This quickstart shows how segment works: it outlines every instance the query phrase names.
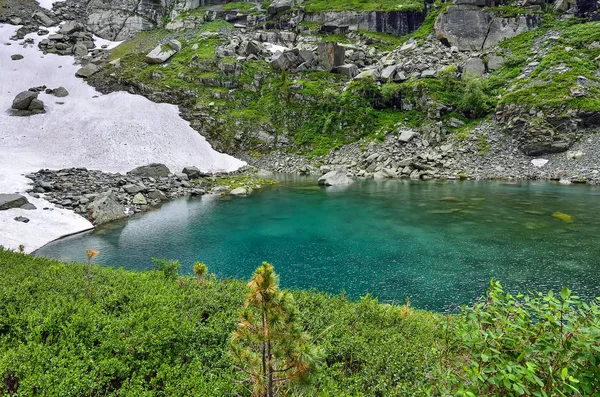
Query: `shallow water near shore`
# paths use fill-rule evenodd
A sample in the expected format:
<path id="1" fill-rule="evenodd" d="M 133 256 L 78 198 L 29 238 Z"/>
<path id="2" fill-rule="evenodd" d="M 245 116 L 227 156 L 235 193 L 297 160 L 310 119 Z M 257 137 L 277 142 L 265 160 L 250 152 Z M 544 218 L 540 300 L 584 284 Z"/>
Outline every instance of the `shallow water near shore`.
<path id="1" fill-rule="evenodd" d="M 451 305 L 469 303 L 484 294 L 491 278 L 499 279 L 510 291 L 556 291 L 567 285 L 578 295 L 589 300 L 600 295 L 600 187 L 578 185 L 566 186 L 543 182 L 519 183 L 485 182 L 358 181 L 346 187 L 320 188 L 314 180 L 289 177 L 277 185 L 257 191 L 250 197 L 210 197 L 177 199 L 152 212 L 101 228 L 93 232 L 62 239 L 39 249 L 36 254 L 68 261 L 85 261 L 85 249 L 92 248 L 101 251 L 94 263 L 143 271 L 153 267 L 152 258 L 178 259 L 182 264 L 182 273 L 191 274 L 194 261 L 202 261 L 219 277 L 248 278 L 263 260 L 275 265 L 283 287 L 309 289 L 345 294 L 354 298 L 370 293 L 389 303 L 404 303 L 407 296 L 417 308 L 444 311 Z"/>

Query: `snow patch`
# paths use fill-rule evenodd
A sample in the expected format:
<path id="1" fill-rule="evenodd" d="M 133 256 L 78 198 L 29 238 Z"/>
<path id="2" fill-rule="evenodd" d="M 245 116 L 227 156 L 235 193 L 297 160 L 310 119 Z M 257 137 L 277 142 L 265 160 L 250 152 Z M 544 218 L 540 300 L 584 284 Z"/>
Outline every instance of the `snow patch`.
<path id="1" fill-rule="evenodd" d="M 80 66 L 73 65 L 73 58 L 51 54 L 43 55 L 36 46 L 43 37 L 30 35 L 37 43 L 24 47 L 9 39 L 16 31 L 17 27 L 0 24 L 0 171 L 0 193 L 25 193 L 29 181 L 23 175 L 44 168 L 56 169 L 78 167 L 124 173 L 138 166 L 155 162 L 164 163 L 175 173 L 186 166 L 195 166 L 204 171 L 234 171 L 246 163 L 227 155 L 216 152 L 204 138 L 190 127 L 189 123 L 179 117 L 178 106 L 153 103 L 144 97 L 122 92 L 103 95 L 74 75 Z M 59 209 L 43 211 L 42 207 L 54 207 L 46 201 L 27 198 L 39 208 L 33 211 L 18 210 L 0 211 L 0 245 L 15 250 L 21 243 L 30 252 L 61 236 L 89 229 L 91 223 L 72 212 Z M 71 94 L 63 99 L 42 93 L 38 97 L 44 102 L 47 113 L 28 117 L 10 117 L 11 102 L 19 92 L 44 84 L 49 88 L 65 87 Z M 15 216 L 24 216 L 32 220 L 27 224 L 13 221 Z M 12 61 L 10 56 L 17 53 L 25 56 L 22 60 Z"/>
<path id="2" fill-rule="evenodd" d="M 51 10 L 53 6 L 53 4 L 63 0 L 37 0 L 41 7 L 46 9 Z"/>
<path id="3" fill-rule="evenodd" d="M 546 165 L 549 161 L 550 160 L 545 159 L 537 158 L 539 159 L 535 159 L 531 160 L 531 163 L 536 167 L 540 168 Z"/>

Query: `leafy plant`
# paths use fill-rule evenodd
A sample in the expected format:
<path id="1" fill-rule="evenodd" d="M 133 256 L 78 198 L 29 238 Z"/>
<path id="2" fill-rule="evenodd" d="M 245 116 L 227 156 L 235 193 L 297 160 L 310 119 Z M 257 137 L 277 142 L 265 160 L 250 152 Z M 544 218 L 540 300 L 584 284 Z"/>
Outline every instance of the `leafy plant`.
<path id="1" fill-rule="evenodd" d="M 158 259 L 159 258 L 152 258 L 152 260 L 155 264 L 155 270 L 162 272 L 165 278 L 171 280 L 177 280 L 178 272 L 182 265 L 176 260 L 170 260 L 162 258 Z"/>
<path id="2" fill-rule="evenodd" d="M 208 273 L 208 268 L 206 264 L 200 262 L 196 262 L 193 267 L 193 271 L 198 283 L 203 283 Z"/>
<path id="3" fill-rule="evenodd" d="M 565 287 L 557 297 L 551 290 L 545 295 L 541 293 L 515 296 L 505 291 L 498 281 L 492 280 L 487 297 L 471 307 L 464 308 L 457 317 L 448 317 L 445 328 L 447 344 L 443 349 L 441 371 L 438 378 L 440 382 L 439 395 L 448 396 L 597 396 L 600 389 L 600 308 L 595 304 L 587 304 L 574 295 Z"/>
<path id="4" fill-rule="evenodd" d="M 251 291 L 243 310 L 238 325 L 238 329 L 232 334 L 230 347 L 233 358 L 241 371 L 248 375 L 247 380 L 250 385 L 252 396 L 272 397 L 278 395 L 285 395 L 291 384 L 296 384 L 307 381 L 308 377 L 320 362 L 321 351 L 311 344 L 309 335 L 300 326 L 298 315 L 292 294 L 287 291 L 280 291 L 278 277 L 269 263 L 264 262 L 257 270 L 248 285 Z"/>
<path id="5" fill-rule="evenodd" d="M 88 260 L 87 267 L 87 294 L 88 298 L 91 297 L 91 260 L 96 256 L 100 253 L 99 252 L 95 250 L 91 249 L 87 249 L 86 251 L 86 255 Z"/>

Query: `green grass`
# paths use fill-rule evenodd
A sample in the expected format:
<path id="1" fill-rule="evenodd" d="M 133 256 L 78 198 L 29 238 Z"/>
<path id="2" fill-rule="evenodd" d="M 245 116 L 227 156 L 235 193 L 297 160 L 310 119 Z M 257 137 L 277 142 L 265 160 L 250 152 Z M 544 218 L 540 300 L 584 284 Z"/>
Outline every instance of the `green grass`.
<path id="1" fill-rule="evenodd" d="M 21 396 L 41 395 L 54 396 L 204 396 L 247 395 L 239 382 L 244 376 L 236 370 L 228 354 L 228 340 L 237 323 L 238 313 L 248 293 L 243 281 L 214 279 L 198 285 L 193 278 L 168 279 L 160 272 L 135 272 L 92 266 L 92 297 L 86 295 L 85 265 L 64 263 L 0 250 L 0 360 L 0 396 L 16 392 Z M 440 338 L 441 316 L 400 306 L 382 305 L 369 296 L 353 303 L 344 297 L 308 291 L 293 291 L 298 306 L 302 325 L 325 351 L 325 360 L 306 396 L 413 396 L 426 385 L 435 362 L 434 345 Z"/>
<path id="2" fill-rule="evenodd" d="M 162 39 L 168 36 L 169 32 L 166 30 L 153 30 L 140 33 L 132 39 L 122 43 L 111 51 L 110 61 L 122 58 L 127 55 L 141 53 L 147 53 L 157 46 Z"/>
<path id="3" fill-rule="evenodd" d="M 538 107 L 550 109 L 557 109 L 566 106 L 577 109 L 595 111 L 600 110 L 600 79 L 596 73 L 597 65 L 594 59 L 600 55 L 600 50 L 587 48 L 588 45 L 600 39 L 600 23 L 596 22 L 580 23 L 576 21 L 566 21 L 552 24 L 551 29 L 559 33 L 560 39 L 553 41 L 549 41 L 546 55 L 541 59 L 539 64 L 527 79 L 517 79 L 515 88 L 506 93 L 502 99 L 501 104 L 507 104 L 512 103 L 525 105 L 529 107 Z M 534 56 L 532 50 L 534 43 L 547 31 L 546 29 L 538 29 L 502 43 L 502 47 L 506 48 L 511 54 L 510 63 L 496 73 L 500 79 L 516 76 Z M 571 96 L 571 89 L 578 87 L 580 75 L 589 80 L 586 96 L 578 98 Z"/>
<path id="4" fill-rule="evenodd" d="M 255 3 L 243 2 L 237 1 L 239 2 L 234 2 L 228 3 L 223 5 L 223 10 L 237 10 L 241 12 L 250 12 L 256 10 L 256 6 Z"/>
<path id="5" fill-rule="evenodd" d="M 308 0 L 303 3 L 307 12 L 312 13 L 331 11 L 422 11 L 424 7 L 423 3 L 415 0 L 380 0 L 376 1 L 366 0 Z"/>

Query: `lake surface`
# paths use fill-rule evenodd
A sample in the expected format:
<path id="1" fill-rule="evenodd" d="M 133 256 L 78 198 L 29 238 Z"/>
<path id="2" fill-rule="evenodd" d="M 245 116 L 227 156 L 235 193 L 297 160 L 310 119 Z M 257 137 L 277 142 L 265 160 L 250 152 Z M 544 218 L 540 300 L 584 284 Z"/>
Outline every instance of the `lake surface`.
<path id="1" fill-rule="evenodd" d="M 69 261 L 85 261 L 85 249 L 92 248 L 100 251 L 95 263 L 130 269 L 150 269 L 153 265 L 151 257 L 177 259 L 182 263 L 182 273 L 191 274 L 194 261 L 202 261 L 219 277 L 249 278 L 263 260 L 274 264 L 284 287 L 320 290 L 338 294 L 343 291 L 354 299 L 369 292 L 384 302 L 403 303 L 408 296 L 415 307 L 443 311 L 450 305 L 468 303 L 484 294 L 491 278 L 497 278 L 511 291 L 556 291 L 567 285 L 577 294 L 590 300 L 600 295 L 600 188 L 580 185 L 565 186 L 549 183 L 536 183 L 384 181 L 358 181 L 347 187 L 320 188 L 315 181 L 295 178 L 255 192 L 251 197 L 211 197 L 179 199 L 149 213 L 84 234 L 63 239 L 45 246 L 37 254 Z M 571 216 L 559 220 L 557 212 Z"/>

